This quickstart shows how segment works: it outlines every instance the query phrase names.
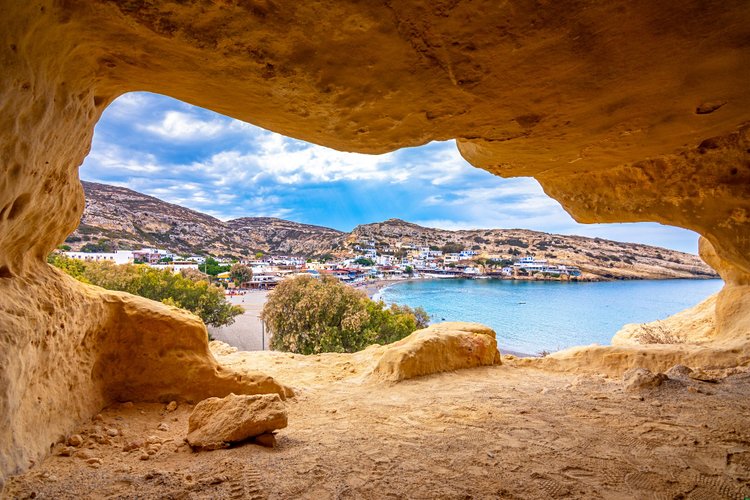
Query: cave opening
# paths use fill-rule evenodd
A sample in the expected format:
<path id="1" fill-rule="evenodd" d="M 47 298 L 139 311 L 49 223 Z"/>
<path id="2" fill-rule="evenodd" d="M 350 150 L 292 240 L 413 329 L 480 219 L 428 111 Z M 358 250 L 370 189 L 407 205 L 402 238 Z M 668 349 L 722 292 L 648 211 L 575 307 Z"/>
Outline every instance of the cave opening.
<path id="1" fill-rule="evenodd" d="M 510 279 L 516 287 L 478 287 L 472 281 L 459 287 L 445 281 L 426 286 L 428 290 L 390 286 L 375 298 L 426 308 L 432 322 L 465 320 L 488 324 L 496 331 L 501 351 L 531 356 L 594 343 L 606 346 L 624 325 L 657 322 L 627 335 L 674 342 L 680 338 L 659 321 L 700 302 L 720 289 L 720 281 L 641 283 L 631 279 L 707 278 L 713 272 L 696 257 L 672 250 L 697 254 L 697 235 L 690 231 L 649 223 L 583 225 L 576 222 L 530 178 L 503 179 L 466 163 L 451 140 L 374 155 L 342 152 L 287 137 L 162 95 L 136 91 L 119 97 L 107 107 L 97 125 L 91 149 L 79 172 L 89 199 L 80 225 L 60 247 L 73 256 L 86 259 L 133 259 L 127 252 L 155 246 L 159 251 L 182 256 L 183 262 L 172 269 L 200 268 L 200 256 L 248 261 L 259 254 L 280 259 L 291 257 L 304 264 L 323 255 L 337 259 L 339 268 L 345 268 L 358 258 L 366 258 L 363 238 L 379 241 L 370 249 L 391 278 L 409 266 L 430 277 L 430 271 L 455 272 L 457 262 L 485 278 Z M 233 326 L 208 325 L 211 336 L 242 350 L 256 350 L 270 345 L 270 334 L 259 317 L 264 298 L 229 296 L 247 310 Z M 451 257 L 416 259 L 410 248 L 452 249 Z M 620 285 L 560 288 L 549 284 L 599 281 L 628 280 Z M 274 222 L 322 227 L 326 232 L 319 234 L 270 227 Z M 538 269 L 506 271 L 524 257 L 546 267 L 543 278 Z M 398 236 L 386 235 L 388 220 L 402 220 L 417 226 L 397 228 Z M 559 275 L 559 266 L 580 270 L 583 276 Z M 266 284 L 256 283 L 257 288 L 269 288 L 279 276 L 270 275 Z M 119 256 L 98 256 L 97 250 L 121 251 Z M 467 294 L 480 297 L 478 302 L 463 304 Z M 375 233 L 363 236 L 361 228 L 372 228 Z M 162 201 L 180 207 L 175 213 Z M 428 298 L 440 287 L 439 299 Z M 345 244 L 336 233 L 349 235 Z M 168 267 L 172 262 L 160 262 L 157 267 Z M 109 185 L 133 190 L 115 191 Z M 256 261 L 256 273 L 265 268 Z"/>

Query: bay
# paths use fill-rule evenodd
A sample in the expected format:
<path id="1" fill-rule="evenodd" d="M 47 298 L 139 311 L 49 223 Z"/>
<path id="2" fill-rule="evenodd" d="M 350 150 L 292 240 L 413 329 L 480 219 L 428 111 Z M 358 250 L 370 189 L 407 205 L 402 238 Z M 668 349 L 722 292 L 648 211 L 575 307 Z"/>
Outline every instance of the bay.
<path id="1" fill-rule="evenodd" d="M 447 321 L 469 321 L 482 323 L 496 330 L 499 349 L 531 354 L 547 351 L 551 352 L 573 346 L 595 344 L 608 345 L 613 335 L 626 323 L 640 323 L 663 319 L 696 304 L 721 289 L 723 282 L 719 280 L 667 280 L 588 282 L 439 279 L 401 282 L 384 288 L 375 296 L 387 302 L 422 307 L 430 314 L 432 323 Z"/>

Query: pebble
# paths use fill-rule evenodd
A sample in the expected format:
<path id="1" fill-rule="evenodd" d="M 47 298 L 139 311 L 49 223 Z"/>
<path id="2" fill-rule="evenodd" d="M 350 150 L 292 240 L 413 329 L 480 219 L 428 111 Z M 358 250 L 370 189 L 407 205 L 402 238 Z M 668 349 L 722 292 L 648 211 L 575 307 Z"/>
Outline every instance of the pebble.
<path id="1" fill-rule="evenodd" d="M 165 432 L 169 430 L 169 426 L 165 423 L 160 423 L 157 427 L 157 428 L 159 431 L 163 431 Z"/>
<path id="2" fill-rule="evenodd" d="M 128 452 L 133 450 L 138 449 L 145 445 L 145 442 L 142 440 L 135 440 L 130 442 L 123 446 L 123 451 Z"/>
<path id="3" fill-rule="evenodd" d="M 144 452 L 140 455 L 139 459 L 142 460 L 149 460 L 150 456 L 148 453 Z"/>
<path id="4" fill-rule="evenodd" d="M 75 452 L 75 448 L 71 447 L 64 447 L 58 452 L 58 456 L 68 457 L 72 456 Z"/>
<path id="5" fill-rule="evenodd" d="M 70 436 L 67 440 L 67 444 L 70 446 L 77 447 L 81 446 L 83 443 L 83 438 L 79 434 L 75 434 Z"/>
<path id="6" fill-rule="evenodd" d="M 87 460 L 93 458 L 94 458 L 90 451 L 83 449 L 85 450 L 78 450 L 75 454 L 76 457 L 81 459 L 83 460 Z"/>
<path id="7" fill-rule="evenodd" d="M 100 414 L 96 414 L 92 419 L 93 421 L 98 422 L 103 422 L 103 416 Z"/>
<path id="8" fill-rule="evenodd" d="M 131 402 L 125 402 L 121 404 L 121 408 L 129 409 L 134 407 L 134 404 Z"/>
<path id="9" fill-rule="evenodd" d="M 151 435 L 146 438 L 146 443 L 149 444 L 161 444 L 162 442 L 162 440 L 158 437 L 154 435 Z"/>
<path id="10" fill-rule="evenodd" d="M 115 437 L 119 435 L 119 430 L 118 430 L 114 428 L 107 428 L 105 431 L 107 435 L 111 437 Z"/>
<path id="11" fill-rule="evenodd" d="M 166 405 L 166 408 L 165 408 L 167 412 L 173 412 L 177 409 L 178 405 L 179 404 L 175 401 L 172 401 Z"/>
<path id="12" fill-rule="evenodd" d="M 86 459 L 86 463 L 90 465 L 94 465 L 99 466 L 103 463 L 101 459 L 97 457 L 93 457 L 87 460 Z"/>

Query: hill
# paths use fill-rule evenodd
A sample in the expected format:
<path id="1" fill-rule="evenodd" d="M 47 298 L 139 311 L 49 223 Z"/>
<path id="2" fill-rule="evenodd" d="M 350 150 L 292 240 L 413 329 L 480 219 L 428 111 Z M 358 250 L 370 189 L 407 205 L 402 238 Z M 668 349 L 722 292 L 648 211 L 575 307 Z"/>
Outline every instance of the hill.
<path id="1" fill-rule="evenodd" d="M 148 196 L 129 189 L 84 181 L 83 185 L 86 197 L 86 205 L 79 227 L 65 242 L 76 250 L 88 242 L 109 240 L 119 249 L 130 249 L 143 246 L 154 246 L 168 249 L 174 252 L 193 254 L 206 252 L 216 256 L 229 256 L 238 257 L 251 255 L 257 252 L 302 255 L 311 255 L 329 252 L 338 245 L 344 234 L 338 230 L 266 217 L 247 217 L 224 222 L 211 216 Z"/>
<path id="2" fill-rule="evenodd" d="M 447 230 L 424 227 L 398 219 L 390 219 L 383 222 L 358 226 L 346 237 L 345 246 L 352 246 L 372 243 L 380 247 L 395 247 L 398 243 L 444 250 L 454 250 L 450 247 L 477 251 L 481 256 L 503 259 L 513 259 L 530 254 L 537 258 L 547 259 L 552 263 L 575 265 L 588 274 L 614 279 L 653 279 L 718 277 L 714 271 L 697 256 L 664 248 L 634 243 L 626 243 L 596 238 L 556 234 L 520 229 Z"/>
<path id="3" fill-rule="evenodd" d="M 154 246 L 185 254 L 207 253 L 217 256 L 243 257 L 257 253 L 314 256 L 329 254 L 340 256 L 353 255 L 355 246 L 374 246 L 379 253 L 406 254 L 406 246 L 429 247 L 435 250 L 454 251 L 459 249 L 474 250 L 484 259 L 513 259 L 528 254 L 557 263 L 577 266 L 590 275 L 614 279 L 685 278 L 717 277 L 715 272 L 694 255 L 642 244 L 617 242 L 598 238 L 553 234 L 521 229 L 484 229 L 455 231 L 424 227 L 398 219 L 357 226 L 350 234 L 325 227 L 266 217 L 246 217 L 225 221 L 124 188 L 83 181 L 86 198 L 86 206 L 79 227 L 66 241 L 73 249 L 79 249 L 87 243 L 97 243 L 124 249 L 146 246 Z"/>

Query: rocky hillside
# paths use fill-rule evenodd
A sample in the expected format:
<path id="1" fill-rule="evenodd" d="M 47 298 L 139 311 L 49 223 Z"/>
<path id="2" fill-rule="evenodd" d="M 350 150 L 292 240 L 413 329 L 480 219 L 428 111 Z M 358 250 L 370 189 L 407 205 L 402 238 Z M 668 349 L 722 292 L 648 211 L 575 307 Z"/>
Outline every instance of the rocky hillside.
<path id="1" fill-rule="evenodd" d="M 338 245 L 345 233 L 332 229 L 272 218 L 241 218 L 225 222 L 205 214 L 173 204 L 124 188 L 83 181 L 86 198 L 86 205 L 79 227 L 65 242 L 75 250 L 86 244 L 109 240 L 118 248 L 127 249 L 144 246 L 156 246 L 180 253 L 199 253 L 206 252 L 218 256 L 240 256 L 251 255 L 256 252 L 304 255 L 320 254 L 329 252 Z"/>
<path id="2" fill-rule="evenodd" d="M 88 243 L 108 242 L 120 249 L 134 248 L 146 245 L 164 248 L 180 253 L 208 253 L 218 256 L 247 256 L 258 252 L 310 256 L 330 253 L 342 256 L 353 254 L 355 246 L 374 245 L 381 252 L 399 253 L 398 244 L 448 250 L 452 247 L 477 250 L 485 258 L 512 259 L 529 254 L 556 264 L 576 265 L 589 275 L 615 279 L 715 277 L 715 273 L 696 256 L 658 247 L 576 236 L 558 235 L 519 229 L 498 229 L 453 231 L 424 227 L 397 219 L 358 226 L 348 234 L 329 228 L 264 217 L 248 217 L 225 221 L 124 188 L 83 181 L 86 197 L 86 206 L 79 228 L 65 241 L 75 250 Z"/>
<path id="3" fill-rule="evenodd" d="M 452 246 L 478 251 L 481 256 L 502 259 L 515 259 L 520 256 L 531 255 L 539 259 L 547 259 L 553 264 L 565 264 L 579 266 L 585 273 L 605 278 L 626 279 L 718 277 L 698 256 L 662 248 L 632 243 L 624 243 L 596 238 L 552 234 L 520 229 L 492 229 L 451 231 L 424 227 L 397 219 L 391 219 L 383 222 L 358 226 L 347 237 L 345 245 L 349 247 L 374 243 L 376 247 L 390 247 L 394 252 L 398 242 L 436 249 L 448 249 Z"/>

